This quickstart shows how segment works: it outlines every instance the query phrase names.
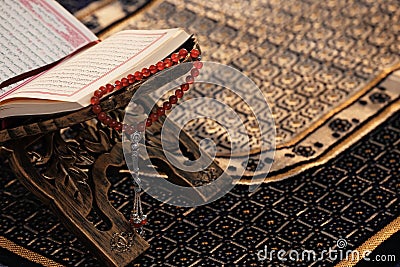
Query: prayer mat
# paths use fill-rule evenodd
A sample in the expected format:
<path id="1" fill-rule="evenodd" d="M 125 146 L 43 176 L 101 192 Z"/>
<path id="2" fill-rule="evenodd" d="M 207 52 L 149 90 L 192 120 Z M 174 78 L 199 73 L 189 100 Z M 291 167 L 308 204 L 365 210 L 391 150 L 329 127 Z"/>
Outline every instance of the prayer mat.
<path id="1" fill-rule="evenodd" d="M 400 191 L 400 132 L 398 104 L 400 75 L 392 72 L 399 67 L 400 45 L 398 38 L 400 27 L 400 6 L 397 0 L 325 1 L 290 1 L 268 0 L 246 1 L 190 1 L 177 0 L 155 1 L 128 1 L 117 0 L 77 1 L 59 0 L 90 28 L 103 37 L 123 29 L 148 29 L 182 27 L 197 36 L 203 52 L 203 59 L 223 63 L 238 69 L 255 81 L 269 102 L 277 129 L 277 149 L 271 174 L 257 168 L 260 161 L 270 162 L 263 155 L 255 132 L 251 139 L 252 159 L 242 183 L 218 201 L 196 208 L 182 208 L 160 203 L 148 196 L 144 196 L 145 209 L 150 211 L 146 237 L 152 247 L 133 262 L 132 266 L 351 266 L 367 266 L 365 262 L 351 262 L 329 258 L 326 254 L 317 260 L 280 261 L 276 256 L 259 261 L 257 254 L 264 255 L 265 251 L 294 250 L 300 252 L 313 249 L 318 253 L 331 249 L 364 251 L 373 249 L 375 254 L 398 254 L 400 219 L 399 203 Z M 3 158 L 0 171 L 0 262 L 9 266 L 63 265 L 74 266 L 101 266 L 80 241 L 66 230 L 55 216 L 19 183 Z M 247 126 L 250 130 L 255 117 L 229 91 L 222 88 L 198 84 L 189 96 L 212 97 L 229 103 L 245 120 Z M 229 152 L 226 148 L 226 133 L 210 121 L 198 119 L 185 127 L 197 139 L 210 138 L 218 144 L 218 152 L 224 165 L 223 155 Z M 130 199 L 130 178 L 115 170 L 111 177 L 113 184 L 109 197 L 117 209 L 127 216 L 132 206 Z M 250 194 L 246 185 L 254 174 L 268 182 Z M 96 214 L 92 214 L 92 222 L 101 229 L 102 221 Z M 385 262 L 386 266 L 396 266 L 395 262 Z"/>
<path id="2" fill-rule="evenodd" d="M 68 0 L 56 0 L 70 12 L 74 14 L 79 19 L 91 30 L 96 34 L 100 33 L 104 30 L 118 22 L 130 16 L 151 2 L 150 0 L 86 0 L 82 1 Z"/>
<path id="3" fill-rule="evenodd" d="M 210 204 L 194 208 L 183 208 L 161 203 L 145 194 L 143 201 L 144 207 L 149 213 L 149 223 L 146 229 L 146 237 L 152 246 L 146 252 L 133 262 L 133 266 L 260 266 L 329 266 L 353 266 L 356 262 L 339 261 L 320 253 L 324 250 L 338 249 L 338 240 L 345 242 L 342 249 L 359 251 L 372 250 L 399 230 L 400 224 L 400 123 L 398 111 L 361 140 L 321 167 L 315 167 L 285 180 L 264 184 L 256 191 L 250 194 L 246 185 L 239 185 L 222 198 Z M 34 262 L 50 266 L 61 264 L 71 266 L 101 266 L 100 262 L 91 256 L 83 244 L 67 231 L 55 216 L 18 182 L 11 170 L 4 166 L 1 170 L 0 190 L 0 243 L 2 247 Z M 114 170 L 109 177 L 113 184 L 109 196 L 115 208 L 127 216 L 132 208 L 131 193 L 131 179 L 123 172 Z M 315 250 L 318 260 L 279 261 L 277 257 L 268 258 L 262 262 L 258 260 L 257 253 L 266 247 L 270 250 L 298 251 Z M 105 225 L 96 214 L 91 214 L 93 223 L 100 229 Z M 398 245 L 389 250 L 384 250 L 385 255 L 398 252 Z M 387 266 L 394 266 L 394 262 L 386 262 Z"/>
<path id="4" fill-rule="evenodd" d="M 241 71 L 254 81 L 262 91 L 270 106 L 276 127 L 276 135 L 272 130 L 262 137 L 265 143 L 276 137 L 275 163 L 269 171 L 269 164 L 261 164 L 272 160 L 261 147 L 260 133 L 257 129 L 257 122 L 249 107 L 260 114 L 264 112 L 261 100 L 256 99 L 247 105 L 229 89 L 208 85 L 197 85 L 187 97 L 209 97 L 225 103 L 234 109 L 244 122 L 251 141 L 236 142 L 235 146 L 249 148 L 252 153 L 245 175 L 249 179 L 255 176 L 271 181 L 287 177 L 314 165 L 318 159 L 332 151 L 343 151 L 342 142 L 352 135 L 353 142 L 362 137 L 362 133 L 353 134 L 360 126 L 392 103 L 400 94 L 398 88 L 383 93 L 375 86 L 392 71 L 399 68 L 400 46 L 398 38 L 400 27 L 399 1 L 313 1 L 303 0 L 281 1 L 200 1 L 167 0 L 158 1 L 146 10 L 106 32 L 103 36 L 125 29 L 148 29 L 181 27 L 196 35 L 202 48 L 204 61 L 213 61 L 231 66 Z M 216 119 L 194 119 L 184 127 L 198 140 L 209 138 L 217 144 L 218 160 L 224 167 L 230 167 L 225 155 L 230 155 L 230 138 L 218 121 L 228 121 L 230 116 L 215 107 L 212 112 L 221 116 Z M 194 107 L 176 114 L 176 120 L 196 115 L 207 115 L 205 110 L 199 110 Z M 216 78 L 222 80 L 235 80 L 222 73 L 215 73 Z M 238 83 L 238 88 L 248 94 L 253 93 Z M 335 126 L 342 123 L 347 125 L 340 129 Z M 248 162 L 244 156 L 242 164 Z"/>

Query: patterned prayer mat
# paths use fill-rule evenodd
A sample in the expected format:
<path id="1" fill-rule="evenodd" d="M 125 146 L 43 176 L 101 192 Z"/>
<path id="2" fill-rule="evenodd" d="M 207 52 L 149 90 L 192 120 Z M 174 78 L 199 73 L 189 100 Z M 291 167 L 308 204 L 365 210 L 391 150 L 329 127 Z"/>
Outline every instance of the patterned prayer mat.
<path id="1" fill-rule="evenodd" d="M 56 1 L 58 2 L 66 9 L 71 13 L 75 13 L 86 8 L 91 4 L 94 5 L 98 5 L 106 1 L 96 0 L 85 0 L 81 1 L 67 0 L 60 0 Z"/>
<path id="2" fill-rule="evenodd" d="M 151 245 L 150 249 L 133 262 L 133 266 L 226 266 L 295 266 L 353 266 L 348 262 L 331 261 L 325 253 L 319 261 L 280 262 L 275 256 L 261 263 L 257 259 L 257 252 L 267 247 L 271 250 L 295 250 L 300 251 L 314 249 L 318 253 L 325 249 L 337 249 L 337 239 L 344 239 L 347 243 L 346 250 L 372 250 L 378 245 L 397 231 L 400 226 L 400 140 L 400 111 L 396 113 L 361 140 L 322 167 L 316 167 L 286 180 L 262 185 L 256 192 L 249 194 L 246 186 L 240 185 L 221 199 L 208 205 L 195 208 L 180 208 L 160 203 L 146 195 L 144 200 L 145 210 L 150 211 L 146 237 Z M 59 263 L 70 266 L 101 266 L 80 242 L 64 228 L 58 219 L 17 181 L 10 169 L 1 167 L 0 194 L 0 245 L 33 261 L 48 265 Z M 115 207 L 127 216 L 132 206 L 130 195 L 131 179 L 121 172 L 113 172 L 110 179 L 113 185 L 109 196 Z M 103 223 L 94 213 L 91 220 L 101 229 Z"/>
<path id="3" fill-rule="evenodd" d="M 130 16 L 148 4 L 151 0 L 85 0 L 81 1 L 71 0 L 56 0 L 70 12 L 74 14 L 79 19 L 91 30 L 97 35 L 107 28 L 120 21 Z"/>
<path id="4" fill-rule="evenodd" d="M 347 240 L 346 249 L 371 250 L 400 229 L 400 164 L 399 86 L 400 75 L 395 73 L 379 84 L 399 63 L 400 6 L 398 0 L 324 1 L 291 1 L 269 0 L 247 1 L 191 1 L 176 0 L 156 1 L 142 10 L 148 1 L 101 0 L 93 1 L 73 1 L 59 0 L 96 33 L 103 33 L 103 37 L 123 29 L 147 29 L 183 27 L 198 37 L 206 60 L 217 61 L 240 69 L 257 83 L 269 101 L 277 127 L 278 148 L 272 173 L 267 179 L 275 182 L 262 185 L 256 192 L 249 194 L 246 185 L 237 185 L 233 191 L 214 203 L 196 208 L 180 208 L 159 203 L 146 195 L 144 200 L 145 209 L 150 211 L 146 238 L 151 245 L 149 250 L 133 262 L 132 266 L 334 266 L 351 266 L 355 263 L 329 259 L 326 255 L 317 261 L 280 262 L 276 257 L 260 262 L 255 254 L 266 247 L 271 250 L 337 249 L 337 239 Z M 28 266 L 35 266 L 34 262 L 49 266 L 60 264 L 71 266 L 102 266 L 74 236 L 67 231 L 56 217 L 19 183 L 3 158 L 0 170 L 0 262 L 15 267 L 24 260 L 8 255 L 9 250 L 28 260 Z M 225 89 L 211 86 L 196 86 L 190 96 L 209 96 L 228 103 L 245 119 L 247 127 L 252 128 L 253 117 L 246 107 Z M 130 178 L 115 171 L 111 177 L 114 186 L 109 196 L 116 208 L 128 216 L 132 204 L 130 200 Z M 225 148 L 226 133 L 208 120 L 197 120 L 186 126 L 187 130 L 198 139 L 211 138 L 218 144 L 220 156 L 228 152 Z M 250 147 L 254 151 L 252 163 L 247 166 L 247 178 L 255 174 L 265 180 L 265 171 L 254 167 L 263 159 L 255 132 Z M 100 228 L 103 224 L 97 214 L 92 214 L 93 223 Z"/>
<path id="5" fill-rule="evenodd" d="M 368 120 L 397 98 L 400 93 L 397 87 L 385 93 L 385 101 L 376 100 L 382 93 L 374 86 L 391 71 L 399 67 L 400 47 L 398 38 L 400 27 L 400 15 L 399 2 L 395 0 L 369 1 L 314 1 L 302 0 L 280 1 L 196 1 L 169 0 L 159 1 L 143 12 L 106 32 L 104 36 L 125 29 L 148 29 L 181 27 L 196 35 L 203 50 L 203 59 L 226 64 L 240 70 L 247 75 L 260 87 L 270 106 L 275 120 L 277 149 L 271 171 L 266 178 L 269 164 L 257 164 L 261 161 L 271 161 L 266 153 L 261 153 L 260 136 L 255 118 L 248 106 L 230 90 L 210 85 L 198 85 L 187 97 L 212 97 L 232 107 L 243 121 L 250 136 L 249 144 L 236 142 L 237 147 L 249 146 L 253 153 L 245 175 L 248 179 L 255 175 L 271 181 L 299 172 L 301 168 L 293 169 L 299 164 L 313 162 L 332 149 L 343 149 L 340 145 L 359 125 Z M 230 164 L 224 157 L 230 153 L 230 138 L 218 121 L 226 123 L 232 118 L 214 106 L 212 112 L 219 115 L 221 119 L 194 119 L 184 127 L 198 140 L 210 138 L 217 144 L 220 163 L 226 167 Z M 195 114 L 206 116 L 208 111 L 194 108 L 176 114 L 176 120 L 191 117 Z M 255 112 L 262 113 L 262 101 L 255 98 L 250 105 Z M 215 73 L 218 80 L 235 80 L 222 73 Z M 246 93 L 246 87 L 238 83 L 237 87 Z M 270 132 L 262 139 L 269 140 L 274 132 Z M 344 128 L 337 129 L 336 124 L 347 124 Z M 352 137 L 354 141 L 363 135 L 358 134 Z M 252 94 L 252 87 L 246 94 Z"/>

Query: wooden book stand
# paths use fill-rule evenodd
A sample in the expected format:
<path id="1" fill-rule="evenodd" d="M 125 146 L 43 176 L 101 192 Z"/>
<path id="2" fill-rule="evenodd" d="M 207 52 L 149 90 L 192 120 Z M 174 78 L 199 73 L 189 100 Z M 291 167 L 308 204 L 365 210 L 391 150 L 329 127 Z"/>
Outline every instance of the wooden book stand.
<path id="1" fill-rule="evenodd" d="M 114 167 L 127 169 L 122 151 L 121 136 L 116 132 L 105 127 L 96 121 L 90 107 L 75 112 L 31 119 L 24 118 L 24 122 L 0 131 L 0 151 L 8 155 L 10 165 L 21 182 L 25 186 L 56 213 L 67 228 L 85 243 L 97 258 L 109 266 L 125 266 L 148 248 L 149 244 L 140 236 L 131 231 L 129 222 L 124 215 L 113 207 L 108 198 L 108 191 L 111 184 L 107 177 L 107 168 Z M 148 152 L 150 157 L 164 163 L 162 169 L 169 176 L 170 180 L 181 185 L 190 186 L 197 185 L 202 182 L 202 176 L 197 173 L 180 171 L 170 165 L 157 145 L 160 135 L 161 123 L 157 123 L 150 134 L 152 141 L 147 143 Z M 139 84 L 135 84 L 125 90 L 102 101 L 101 105 L 104 111 L 108 111 L 110 115 L 122 121 L 124 113 L 124 108 L 129 102 Z M 199 158 L 198 144 L 183 131 L 180 136 L 181 146 L 192 153 L 191 157 Z M 102 222 L 94 224 L 90 219 L 93 212 L 100 216 Z M 209 167 L 215 173 L 220 174 L 222 171 L 214 161 Z M 198 45 L 192 40 L 188 49 Z"/>

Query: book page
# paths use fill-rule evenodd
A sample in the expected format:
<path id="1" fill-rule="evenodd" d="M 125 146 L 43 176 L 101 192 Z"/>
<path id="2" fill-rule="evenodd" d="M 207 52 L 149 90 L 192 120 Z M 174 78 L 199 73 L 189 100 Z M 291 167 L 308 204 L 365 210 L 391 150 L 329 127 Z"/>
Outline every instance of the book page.
<path id="1" fill-rule="evenodd" d="M 173 51 L 164 48 L 169 45 L 167 41 L 183 31 L 179 29 L 173 29 L 169 30 L 143 31 L 123 31 L 112 36 L 104 41 L 69 59 L 39 76 L 19 86 L 20 88 L 4 99 L 8 99 L 14 97 L 23 97 L 74 102 L 79 102 L 84 106 L 89 104 L 89 100 L 95 89 L 108 83 L 113 83 L 117 77 L 137 66 L 139 62 L 153 54 L 157 50 L 164 51 L 155 60 L 154 64 L 165 57 Z M 169 49 L 177 49 L 176 45 Z M 188 36 L 185 32 L 186 39 Z"/>
<path id="2" fill-rule="evenodd" d="M 55 1 L 41 0 L 0 0 L 0 45 L 1 49 L 0 70 L 0 84 L 16 76 L 38 69 L 61 59 L 86 45 L 98 39 L 94 34 L 90 32 L 87 28 Z M 11 90 L 13 86 L 0 89 L 0 96 Z"/>

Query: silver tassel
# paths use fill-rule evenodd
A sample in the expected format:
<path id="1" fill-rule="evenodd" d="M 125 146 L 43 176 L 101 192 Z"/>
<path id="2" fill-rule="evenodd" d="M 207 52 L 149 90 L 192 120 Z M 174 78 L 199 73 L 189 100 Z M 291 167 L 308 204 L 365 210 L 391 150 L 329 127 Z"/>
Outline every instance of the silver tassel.
<path id="1" fill-rule="evenodd" d="M 139 177 L 139 166 L 138 162 L 139 154 L 139 143 L 142 137 L 142 134 L 136 130 L 131 136 L 132 169 L 132 174 L 134 185 L 134 200 L 133 209 L 130 216 L 130 222 L 133 229 L 140 235 L 144 234 L 143 226 L 147 223 L 147 216 L 143 212 L 141 200 L 140 196 L 142 191 L 141 185 L 141 181 Z"/>

